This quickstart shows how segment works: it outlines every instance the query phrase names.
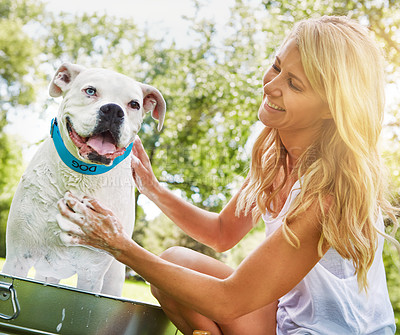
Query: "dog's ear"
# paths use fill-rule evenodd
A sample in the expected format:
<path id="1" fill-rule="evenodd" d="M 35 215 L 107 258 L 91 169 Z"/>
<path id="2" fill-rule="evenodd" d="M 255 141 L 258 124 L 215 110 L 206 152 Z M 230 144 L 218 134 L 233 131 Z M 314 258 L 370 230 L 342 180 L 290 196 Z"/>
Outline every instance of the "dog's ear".
<path id="1" fill-rule="evenodd" d="M 49 89 L 49 93 L 51 97 L 59 97 L 69 89 L 71 85 L 74 80 L 78 75 L 80 73 L 85 70 L 85 67 L 79 65 L 68 63 L 64 63 L 59 67 L 50 84 Z"/>
<path id="2" fill-rule="evenodd" d="M 152 117 L 158 120 L 158 126 L 157 128 L 159 132 L 162 129 L 164 121 L 166 109 L 166 104 L 164 99 L 161 93 L 155 88 L 149 85 L 140 83 L 142 88 L 144 98 L 143 99 L 143 107 L 145 112 L 151 112 Z"/>

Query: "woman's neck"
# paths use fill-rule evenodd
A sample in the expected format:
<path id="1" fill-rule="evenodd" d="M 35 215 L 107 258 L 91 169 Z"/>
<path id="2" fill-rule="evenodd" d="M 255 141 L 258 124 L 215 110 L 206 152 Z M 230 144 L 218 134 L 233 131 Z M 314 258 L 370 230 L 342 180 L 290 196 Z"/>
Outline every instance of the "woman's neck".
<path id="1" fill-rule="evenodd" d="M 288 159 L 287 163 L 289 176 L 297 165 L 298 160 L 301 156 L 316 140 L 318 136 L 318 132 L 310 132 L 307 128 L 302 131 L 295 132 L 291 130 L 287 132 L 282 130 L 278 130 L 279 135 L 282 142 L 288 154 Z"/>

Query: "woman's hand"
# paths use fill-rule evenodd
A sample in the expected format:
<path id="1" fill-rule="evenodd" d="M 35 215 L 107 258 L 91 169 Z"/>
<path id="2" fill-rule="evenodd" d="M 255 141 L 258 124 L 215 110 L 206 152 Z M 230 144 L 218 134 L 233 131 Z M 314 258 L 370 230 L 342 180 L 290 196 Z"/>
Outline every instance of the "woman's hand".
<path id="1" fill-rule="evenodd" d="M 118 257 L 122 249 L 122 247 L 126 241 L 131 241 L 131 238 L 126 234 L 122 225 L 112 211 L 104 207 L 96 200 L 85 196 L 82 200 L 78 198 L 68 191 L 64 197 L 58 201 L 58 207 L 61 214 L 57 215 L 57 221 L 62 231 L 60 237 L 63 242 L 68 245 L 85 245 L 101 249 L 111 254 L 115 257 Z"/>
<path id="2" fill-rule="evenodd" d="M 154 200 L 156 190 L 160 185 L 153 172 L 149 158 L 145 151 L 140 138 L 136 136 L 132 150 L 132 158 L 131 162 L 132 174 L 133 177 L 139 192 L 145 195 L 150 199 Z"/>

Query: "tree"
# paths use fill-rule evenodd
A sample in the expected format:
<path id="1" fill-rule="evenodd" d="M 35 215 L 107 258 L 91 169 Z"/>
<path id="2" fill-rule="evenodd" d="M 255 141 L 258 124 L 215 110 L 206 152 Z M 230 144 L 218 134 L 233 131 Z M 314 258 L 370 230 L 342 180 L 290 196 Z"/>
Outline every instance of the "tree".
<path id="1" fill-rule="evenodd" d="M 0 107 L 0 132 L 6 123 L 6 114 L 12 108 L 18 106 L 26 106 L 35 100 L 34 87 L 31 78 L 35 73 L 35 61 L 38 55 L 38 50 L 35 48 L 33 39 L 23 29 L 38 19 L 42 10 L 42 6 L 33 1 L 25 0 L 3 0 L 0 6 Z"/>
<path id="2" fill-rule="evenodd" d="M 35 99 L 35 92 L 33 78 L 37 73 L 35 69 L 35 62 L 39 53 L 32 38 L 25 32 L 25 28 L 40 17 L 43 6 L 33 1 L 25 0 L 3 0 L 0 4 L 0 159 L 0 257 L 5 257 L 5 235 L 6 225 L 10 204 L 17 184 L 22 171 L 22 158 L 21 147 L 16 139 L 4 132 L 4 128 L 7 124 L 7 115 L 17 108 L 27 108 Z"/>
<path id="3" fill-rule="evenodd" d="M 201 206 L 211 210 L 219 210 L 227 198 L 231 196 L 235 179 L 242 181 L 248 167 L 248 157 L 244 149 L 248 138 L 252 130 L 251 126 L 257 119 L 258 107 L 261 101 L 261 91 L 262 65 L 265 55 L 255 40 L 257 24 L 246 7 L 242 2 L 238 2 L 228 26 L 231 32 L 222 42 L 218 41 L 214 23 L 200 18 L 196 15 L 190 19 L 193 23 L 192 36 L 198 46 L 187 50 L 176 50 L 174 46 L 159 55 L 170 62 L 154 80 L 167 96 L 168 116 L 163 133 L 154 144 L 156 154 L 151 154 L 156 174 L 162 177 L 163 181 L 172 187 L 177 187 L 184 192 L 184 196 Z"/>
<path id="4" fill-rule="evenodd" d="M 393 0 L 382 1 L 364 0 L 339 0 L 334 2 L 327 0 L 316 1 L 310 0 L 296 0 L 292 1 L 284 0 L 261 0 L 271 20 L 265 23 L 269 31 L 273 31 L 277 21 L 282 28 L 279 29 L 287 30 L 293 23 L 311 17 L 317 17 L 323 15 L 345 15 L 351 18 L 358 20 L 373 31 L 377 40 L 381 42 L 385 49 L 389 63 L 400 66 L 400 18 L 398 14 L 400 11 L 400 2 Z"/>
<path id="5" fill-rule="evenodd" d="M 5 240 L 6 224 L 10 206 L 15 190 L 15 188 L 19 180 L 23 170 L 21 149 L 18 147 L 16 139 L 12 138 L 4 133 L 0 133 L 0 257 L 5 257 Z"/>

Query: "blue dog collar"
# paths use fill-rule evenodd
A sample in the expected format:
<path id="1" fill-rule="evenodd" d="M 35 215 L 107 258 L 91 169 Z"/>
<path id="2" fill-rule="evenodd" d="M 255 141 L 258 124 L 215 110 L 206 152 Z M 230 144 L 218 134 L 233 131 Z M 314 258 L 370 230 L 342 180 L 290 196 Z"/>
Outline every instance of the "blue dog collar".
<path id="1" fill-rule="evenodd" d="M 76 172 L 87 175 L 95 175 L 102 174 L 109 171 L 125 159 L 130 153 L 133 146 L 133 143 L 130 144 L 123 155 L 117 157 L 110 166 L 95 164 L 86 163 L 79 160 L 70 153 L 66 147 L 61 137 L 56 117 L 51 121 L 51 126 L 50 133 L 54 144 L 59 156 L 64 163 L 71 169 Z"/>

